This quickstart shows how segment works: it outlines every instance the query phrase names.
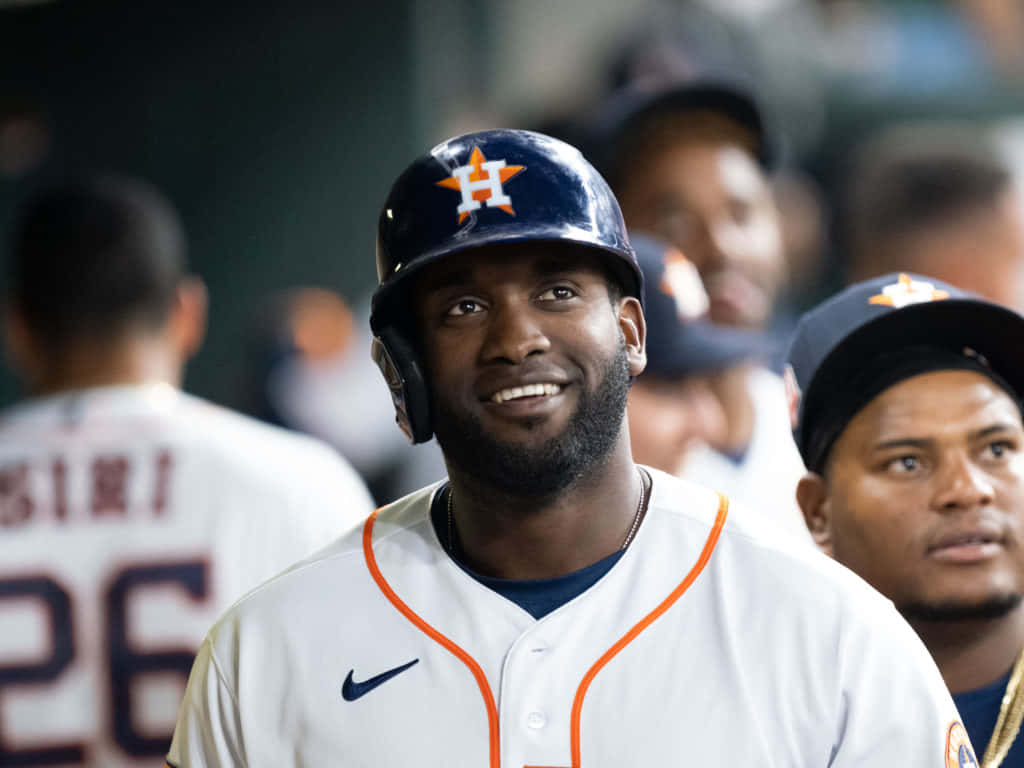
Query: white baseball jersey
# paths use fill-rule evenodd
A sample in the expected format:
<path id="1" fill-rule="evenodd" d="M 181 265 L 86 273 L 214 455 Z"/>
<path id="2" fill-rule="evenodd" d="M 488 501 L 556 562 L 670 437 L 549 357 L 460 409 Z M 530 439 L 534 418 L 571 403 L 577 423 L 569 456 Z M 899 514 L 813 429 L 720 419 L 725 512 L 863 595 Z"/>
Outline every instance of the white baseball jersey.
<path id="1" fill-rule="evenodd" d="M 702 444 L 688 451 L 680 476 L 705 486 L 721 490 L 737 502 L 759 513 L 800 542 L 814 546 L 796 500 L 797 483 L 806 471 L 791 434 L 785 390 L 782 378 L 765 368 L 753 367 L 748 374 L 747 387 L 754 409 L 754 427 L 748 448 L 741 460 L 736 461 Z"/>
<path id="2" fill-rule="evenodd" d="M 331 449 L 311 439 L 268 426 L 161 385 L 90 390 L 24 403 L 0 415 L 0 765 L 124 768 L 162 764 L 194 654 L 213 622 L 242 594 L 351 529 L 372 511 L 372 502 L 360 479 Z"/>
<path id="3" fill-rule="evenodd" d="M 297 768 L 301 766 L 504 768 L 622 768 L 626 766 L 758 766 L 762 768 L 844 768 L 882 766 L 945 768 L 948 750 L 968 749 L 951 697 L 924 646 L 887 600 L 833 561 L 766 528 L 712 492 L 650 469 L 654 482 L 648 513 L 631 547 L 596 584 L 539 620 L 474 579 L 443 552 L 428 514 L 436 485 L 384 507 L 363 528 L 245 597 L 214 627 L 196 659 L 167 762 L 177 768 Z"/>

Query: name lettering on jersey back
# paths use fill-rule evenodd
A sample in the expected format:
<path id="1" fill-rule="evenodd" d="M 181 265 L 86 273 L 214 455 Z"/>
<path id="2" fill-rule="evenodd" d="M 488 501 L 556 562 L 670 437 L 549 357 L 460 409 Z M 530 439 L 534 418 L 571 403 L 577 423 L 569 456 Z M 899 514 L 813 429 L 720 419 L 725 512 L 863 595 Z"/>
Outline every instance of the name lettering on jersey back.
<path id="1" fill-rule="evenodd" d="M 0 466 L 0 528 L 10 528 L 43 522 L 54 522 L 62 524 L 145 517 L 158 519 L 167 512 L 169 501 L 169 487 L 174 461 L 169 450 L 162 450 L 146 463 L 121 454 L 105 454 L 74 464 L 62 456 L 46 460 L 21 461 Z M 81 494 L 72 493 L 73 484 L 85 491 Z"/>

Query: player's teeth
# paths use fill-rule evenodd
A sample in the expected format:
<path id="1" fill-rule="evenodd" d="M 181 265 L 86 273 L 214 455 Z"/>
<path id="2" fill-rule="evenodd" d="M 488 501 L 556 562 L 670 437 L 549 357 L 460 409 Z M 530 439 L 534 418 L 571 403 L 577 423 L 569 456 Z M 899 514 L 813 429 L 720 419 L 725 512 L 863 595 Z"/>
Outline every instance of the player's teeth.
<path id="1" fill-rule="evenodd" d="M 492 401 L 499 404 L 506 401 L 516 399 L 523 397 L 540 396 L 542 395 L 549 396 L 557 394 L 562 388 L 556 384 L 544 383 L 546 384 L 533 384 L 510 388 L 501 390 L 492 396 Z"/>

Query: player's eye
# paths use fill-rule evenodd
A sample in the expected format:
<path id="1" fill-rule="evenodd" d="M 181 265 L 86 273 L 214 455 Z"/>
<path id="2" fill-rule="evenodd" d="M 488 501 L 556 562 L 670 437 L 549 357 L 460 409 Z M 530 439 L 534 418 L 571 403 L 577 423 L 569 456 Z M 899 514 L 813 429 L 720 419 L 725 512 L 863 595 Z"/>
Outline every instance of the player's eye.
<path id="1" fill-rule="evenodd" d="M 657 216 L 654 227 L 655 231 L 669 242 L 682 247 L 693 243 L 697 239 L 699 226 L 695 217 L 688 212 L 675 209 L 661 211 Z"/>
<path id="2" fill-rule="evenodd" d="M 923 465 L 921 459 L 915 455 L 909 454 L 895 457 L 887 461 L 884 468 L 889 472 L 895 474 L 909 474 L 920 470 Z"/>
<path id="3" fill-rule="evenodd" d="M 571 287 L 564 285 L 559 285 L 549 288 L 540 294 L 538 298 L 543 301 L 562 301 L 570 299 L 576 296 L 577 292 Z"/>
<path id="4" fill-rule="evenodd" d="M 461 298 L 452 305 L 448 310 L 446 314 L 451 317 L 456 317 L 474 314 L 483 311 L 483 307 L 481 303 L 475 299 L 469 298 Z"/>
<path id="5" fill-rule="evenodd" d="M 986 450 L 993 458 L 1000 459 L 1008 457 L 1015 447 L 1011 441 L 1007 440 L 998 440 L 990 443 L 986 446 Z"/>

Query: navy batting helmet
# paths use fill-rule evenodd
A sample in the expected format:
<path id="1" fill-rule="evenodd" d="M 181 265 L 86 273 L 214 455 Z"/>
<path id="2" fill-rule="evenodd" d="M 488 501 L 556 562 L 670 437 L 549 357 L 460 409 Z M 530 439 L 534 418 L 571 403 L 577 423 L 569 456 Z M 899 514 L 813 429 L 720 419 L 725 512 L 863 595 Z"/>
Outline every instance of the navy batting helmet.
<path id="1" fill-rule="evenodd" d="M 379 219 L 377 243 L 378 287 L 373 297 L 370 324 L 374 334 L 373 357 L 386 378 L 396 408 L 398 424 L 414 443 L 427 441 L 432 434 L 428 391 L 411 334 L 412 319 L 408 294 L 414 277 L 425 265 L 455 253 L 497 243 L 532 241 L 559 241 L 591 248 L 608 256 L 607 263 L 626 293 L 642 300 L 642 276 L 626 232 L 619 206 L 605 181 L 574 147 L 545 135 L 521 130 L 491 130 L 450 138 L 413 162 L 394 183 Z"/>

